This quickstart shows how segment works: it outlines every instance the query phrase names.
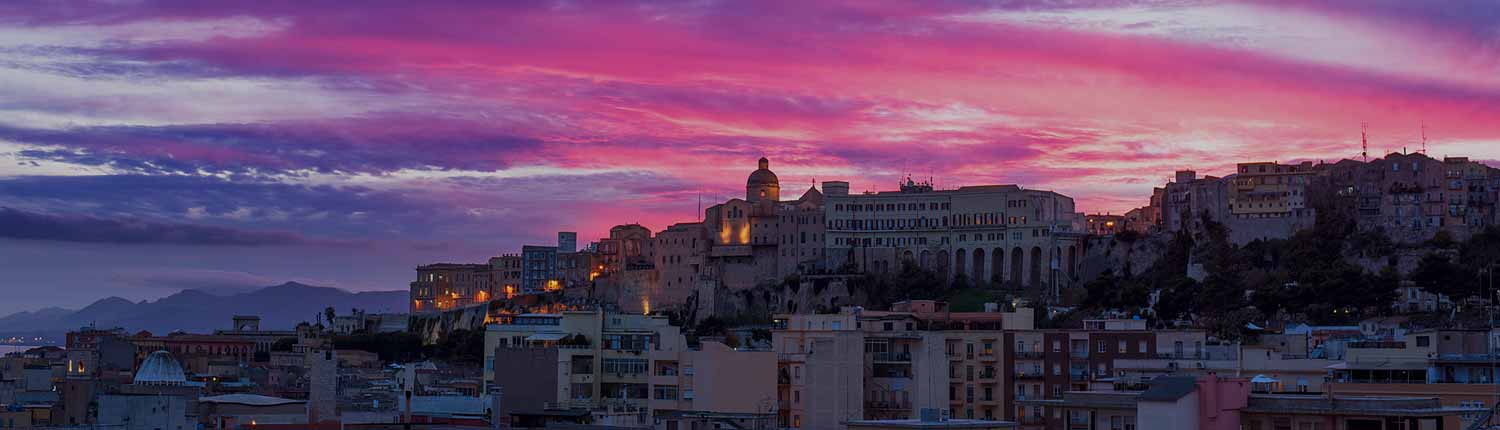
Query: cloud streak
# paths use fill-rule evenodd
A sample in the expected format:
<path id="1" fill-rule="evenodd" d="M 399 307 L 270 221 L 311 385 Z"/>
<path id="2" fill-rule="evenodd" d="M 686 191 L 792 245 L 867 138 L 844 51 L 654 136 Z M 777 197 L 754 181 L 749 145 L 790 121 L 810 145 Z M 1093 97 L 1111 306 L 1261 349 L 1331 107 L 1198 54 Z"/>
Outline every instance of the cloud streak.
<path id="1" fill-rule="evenodd" d="M 63 216 L 34 213 L 7 207 L 0 207 L 0 238 L 42 240 L 89 243 L 132 244 L 163 244 L 229 246 L 258 246 L 299 244 L 308 243 L 307 239 L 292 233 L 246 231 L 222 227 L 154 222 L 134 219 L 106 219 L 78 216 Z"/>

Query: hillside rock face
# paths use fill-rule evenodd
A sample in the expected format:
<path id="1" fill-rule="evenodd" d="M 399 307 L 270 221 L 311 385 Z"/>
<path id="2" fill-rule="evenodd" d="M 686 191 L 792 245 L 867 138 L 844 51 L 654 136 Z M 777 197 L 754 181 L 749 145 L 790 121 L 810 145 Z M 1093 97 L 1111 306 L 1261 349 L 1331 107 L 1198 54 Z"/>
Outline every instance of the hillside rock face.
<path id="1" fill-rule="evenodd" d="M 1080 285 L 1095 279 L 1108 270 L 1115 270 L 1117 275 L 1124 275 L 1123 271 L 1128 267 L 1132 275 L 1139 275 L 1151 267 L 1166 252 L 1168 235 L 1154 235 L 1152 236 L 1142 236 L 1132 241 L 1126 242 L 1113 237 L 1093 237 L 1086 246 L 1082 262 L 1079 283 Z"/>

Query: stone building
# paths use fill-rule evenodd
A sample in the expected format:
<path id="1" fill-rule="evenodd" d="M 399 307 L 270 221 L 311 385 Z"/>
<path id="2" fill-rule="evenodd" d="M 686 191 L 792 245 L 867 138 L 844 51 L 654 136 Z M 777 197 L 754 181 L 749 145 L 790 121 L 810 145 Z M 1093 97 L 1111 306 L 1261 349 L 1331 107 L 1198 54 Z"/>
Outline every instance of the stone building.
<path id="1" fill-rule="evenodd" d="M 1015 185 L 967 186 L 952 190 L 936 190 L 929 184 L 908 179 L 899 190 L 850 194 L 845 182 L 824 182 L 824 194 L 828 233 L 827 241 L 828 265 L 878 273 L 896 271 L 907 261 L 952 277 L 961 275 L 971 282 L 1005 284 L 1020 286 L 1043 285 L 1067 285 L 1075 279 L 1082 254 L 1082 238 L 1085 232 L 1084 217 L 1075 211 L 1073 199 L 1056 192 L 1026 189 Z"/>
<path id="2" fill-rule="evenodd" d="M 822 193 L 812 187 L 795 201 L 780 201 L 779 179 L 769 168 L 769 160 L 761 158 L 755 171 L 747 178 L 745 199 L 732 199 L 705 209 L 702 228 L 708 236 L 709 245 L 701 271 L 711 286 L 733 289 L 749 288 L 763 282 L 778 281 L 802 269 L 811 269 L 821 266 L 820 259 L 824 254 L 825 235 Z"/>

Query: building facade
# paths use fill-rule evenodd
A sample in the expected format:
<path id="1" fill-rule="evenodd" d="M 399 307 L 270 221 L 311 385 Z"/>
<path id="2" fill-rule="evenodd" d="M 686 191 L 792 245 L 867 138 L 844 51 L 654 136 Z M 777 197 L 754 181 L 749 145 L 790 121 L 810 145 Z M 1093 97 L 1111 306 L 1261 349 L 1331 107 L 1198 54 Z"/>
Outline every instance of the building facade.
<path id="1" fill-rule="evenodd" d="M 1084 217 L 1075 211 L 1072 198 L 1054 192 L 1026 189 L 1013 185 L 966 186 L 953 190 L 936 190 L 930 185 L 909 180 L 897 191 L 849 194 L 847 182 L 824 182 L 824 194 L 828 233 L 827 250 L 830 268 L 845 266 L 868 272 L 888 272 L 899 270 L 904 261 L 937 271 L 951 279 L 962 278 L 976 284 L 1041 285 L 1070 285 L 1076 278 L 1082 253 L 1081 237 L 1085 234 Z"/>

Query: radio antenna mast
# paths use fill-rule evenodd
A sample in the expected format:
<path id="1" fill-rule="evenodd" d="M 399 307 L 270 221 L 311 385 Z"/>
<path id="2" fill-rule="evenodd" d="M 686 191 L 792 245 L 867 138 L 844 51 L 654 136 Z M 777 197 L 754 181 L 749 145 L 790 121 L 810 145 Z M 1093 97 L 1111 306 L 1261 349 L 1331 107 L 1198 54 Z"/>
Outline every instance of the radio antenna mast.
<path id="1" fill-rule="evenodd" d="M 1427 155 L 1427 140 L 1425 134 L 1425 121 L 1423 121 L 1421 125 L 1421 151 L 1423 155 Z"/>
<path id="2" fill-rule="evenodd" d="M 1361 153 L 1362 161 L 1368 162 L 1368 156 L 1367 152 L 1368 150 L 1367 135 L 1366 131 L 1367 127 L 1367 123 L 1363 122 L 1361 124 L 1361 131 L 1362 151 Z"/>

